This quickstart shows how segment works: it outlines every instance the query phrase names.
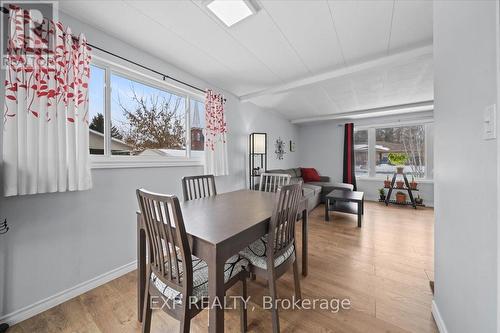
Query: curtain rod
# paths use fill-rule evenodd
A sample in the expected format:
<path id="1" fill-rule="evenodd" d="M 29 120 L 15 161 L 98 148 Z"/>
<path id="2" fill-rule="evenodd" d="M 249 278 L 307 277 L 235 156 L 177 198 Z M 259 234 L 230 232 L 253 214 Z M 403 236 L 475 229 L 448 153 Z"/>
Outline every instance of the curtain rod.
<path id="1" fill-rule="evenodd" d="M 106 50 L 102 48 L 88 42 L 87 43 L 91 48 L 96 49 L 120 59 L 130 63 L 147 70 L 159 75 L 162 76 L 164 81 L 168 79 L 181 84 L 189 87 L 198 91 L 205 93 L 205 90 L 183 81 L 175 78 L 166 74 L 160 72 L 156 70 L 136 62 L 114 53 Z"/>
<path id="2" fill-rule="evenodd" d="M 193 85 L 168 75 L 146 66 L 138 63 L 134 61 L 106 50 L 88 42 L 87 43 L 90 47 L 96 49 L 120 59 L 130 63 L 147 70 L 159 75 L 162 76 L 164 81 L 168 79 L 178 83 L 184 85 L 201 92 L 205 93 L 205 90 Z M 9 14 L 9 10 L 5 7 L 1 6 L 1 11 L 5 14 Z M 76 40 L 78 40 L 78 38 L 72 35 L 71 37 Z"/>

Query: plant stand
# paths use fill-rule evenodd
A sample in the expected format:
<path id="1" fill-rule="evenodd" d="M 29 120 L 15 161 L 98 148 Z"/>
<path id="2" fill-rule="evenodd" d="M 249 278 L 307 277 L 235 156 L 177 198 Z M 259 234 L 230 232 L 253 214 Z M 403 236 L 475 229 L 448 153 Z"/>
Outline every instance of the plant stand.
<path id="1" fill-rule="evenodd" d="M 404 172 L 399 173 L 395 172 L 392 178 L 391 185 L 389 188 L 385 201 L 386 206 L 388 206 L 390 202 L 391 203 L 400 204 L 398 205 L 403 205 L 402 203 L 398 203 L 394 200 L 390 200 L 393 190 L 406 190 L 408 193 L 411 202 L 407 202 L 403 204 L 406 205 L 412 205 L 416 210 L 417 206 L 412 191 L 418 191 L 418 189 L 412 190 L 410 187 L 409 182 Z M 406 188 L 399 188 L 395 187 L 395 184 L 398 174 L 402 175 L 403 178 L 405 183 Z"/>

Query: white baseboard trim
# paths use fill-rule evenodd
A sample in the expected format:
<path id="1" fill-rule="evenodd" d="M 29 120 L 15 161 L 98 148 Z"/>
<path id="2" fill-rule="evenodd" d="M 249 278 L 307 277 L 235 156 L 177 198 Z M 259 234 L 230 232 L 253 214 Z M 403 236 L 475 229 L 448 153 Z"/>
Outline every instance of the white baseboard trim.
<path id="1" fill-rule="evenodd" d="M 12 326 L 13 325 L 36 315 L 75 297 L 128 273 L 136 269 L 137 265 L 137 261 L 133 261 L 133 262 L 117 268 L 70 288 L 25 307 L 0 317 L 0 322 L 4 322 Z"/>
<path id="2" fill-rule="evenodd" d="M 436 323 L 437 326 L 440 333 L 448 333 L 446 326 L 442 318 L 438 308 L 434 300 L 432 300 L 432 314 Z"/>

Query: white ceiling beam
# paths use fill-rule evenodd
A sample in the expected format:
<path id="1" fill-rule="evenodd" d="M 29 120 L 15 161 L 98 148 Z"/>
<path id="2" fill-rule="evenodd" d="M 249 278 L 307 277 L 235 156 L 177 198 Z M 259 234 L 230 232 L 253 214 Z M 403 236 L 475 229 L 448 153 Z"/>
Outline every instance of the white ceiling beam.
<path id="1" fill-rule="evenodd" d="M 413 103 L 403 104 L 389 106 L 370 109 L 359 110 L 313 117 L 295 119 L 290 121 L 293 124 L 298 124 L 312 122 L 318 122 L 322 121 L 344 119 L 349 120 L 374 117 L 379 117 L 393 115 L 433 111 L 434 107 L 434 100 L 428 100 L 430 101 L 425 101 Z"/>
<path id="2" fill-rule="evenodd" d="M 344 67 L 320 74 L 314 75 L 258 91 L 240 96 L 239 95 L 240 101 L 245 102 L 261 96 L 285 92 L 294 89 L 347 75 L 383 66 L 402 61 L 413 59 L 423 55 L 432 54 L 433 49 L 432 44 L 406 51 L 401 52 L 386 56 L 381 57 L 367 61 Z"/>

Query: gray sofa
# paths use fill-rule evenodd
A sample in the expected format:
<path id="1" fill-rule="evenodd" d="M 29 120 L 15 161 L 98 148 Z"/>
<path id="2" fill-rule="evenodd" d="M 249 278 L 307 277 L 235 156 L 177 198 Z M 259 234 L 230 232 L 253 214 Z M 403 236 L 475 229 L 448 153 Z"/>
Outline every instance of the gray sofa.
<path id="1" fill-rule="evenodd" d="M 326 195 L 334 189 L 338 189 L 352 191 L 354 186 L 351 184 L 330 182 L 330 177 L 326 176 L 321 176 L 320 181 L 316 182 L 308 182 L 303 184 L 303 191 L 304 195 L 309 199 L 308 204 L 308 209 L 311 210 L 321 203 L 323 203 Z M 290 174 L 292 184 L 302 180 L 303 181 L 300 168 L 292 168 L 290 169 L 282 169 L 268 170 L 267 173 L 277 173 Z"/>

